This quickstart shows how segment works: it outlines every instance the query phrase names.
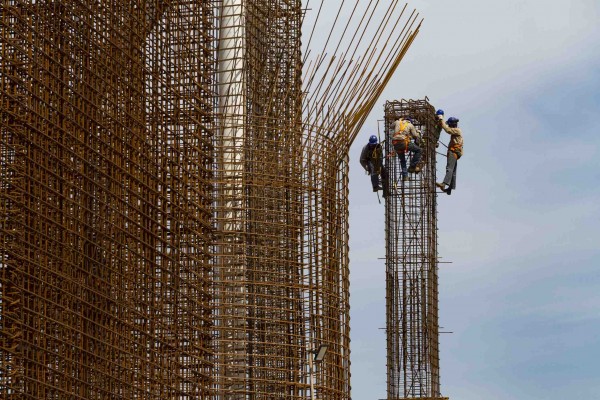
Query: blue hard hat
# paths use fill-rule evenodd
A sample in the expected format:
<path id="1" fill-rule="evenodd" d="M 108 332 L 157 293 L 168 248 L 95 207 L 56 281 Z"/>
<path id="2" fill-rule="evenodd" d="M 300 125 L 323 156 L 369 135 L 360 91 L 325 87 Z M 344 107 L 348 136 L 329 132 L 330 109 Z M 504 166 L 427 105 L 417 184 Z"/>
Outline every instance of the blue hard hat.
<path id="1" fill-rule="evenodd" d="M 442 109 L 438 109 L 436 112 L 436 115 L 444 115 L 444 111 Z"/>
<path id="2" fill-rule="evenodd" d="M 376 144 L 378 142 L 378 138 L 374 135 L 371 135 L 369 139 L 369 143 L 372 144 Z"/>
<path id="3" fill-rule="evenodd" d="M 458 122 L 459 122 L 459 119 L 454 117 L 451 117 L 447 120 L 447 124 L 452 127 L 456 127 Z"/>

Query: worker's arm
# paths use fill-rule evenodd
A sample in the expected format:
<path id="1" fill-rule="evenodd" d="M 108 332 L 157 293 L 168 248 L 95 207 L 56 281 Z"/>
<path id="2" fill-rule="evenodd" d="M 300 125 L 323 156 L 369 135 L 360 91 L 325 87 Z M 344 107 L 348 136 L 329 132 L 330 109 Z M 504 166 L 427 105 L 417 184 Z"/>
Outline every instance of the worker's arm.
<path id="1" fill-rule="evenodd" d="M 408 130 L 409 128 L 409 133 L 411 137 L 415 139 L 417 142 L 420 138 L 420 134 L 419 133 L 414 126 L 415 125 L 410 124 Z"/>
<path id="2" fill-rule="evenodd" d="M 410 135 L 414 140 L 415 144 L 419 145 L 417 146 L 422 146 L 423 144 L 420 132 L 411 124 L 408 129 L 409 129 L 409 133 Z"/>
<path id="3" fill-rule="evenodd" d="M 361 151 L 360 162 L 361 166 L 368 172 L 369 172 L 368 163 L 369 158 L 368 155 L 368 147 L 366 144 Z"/>

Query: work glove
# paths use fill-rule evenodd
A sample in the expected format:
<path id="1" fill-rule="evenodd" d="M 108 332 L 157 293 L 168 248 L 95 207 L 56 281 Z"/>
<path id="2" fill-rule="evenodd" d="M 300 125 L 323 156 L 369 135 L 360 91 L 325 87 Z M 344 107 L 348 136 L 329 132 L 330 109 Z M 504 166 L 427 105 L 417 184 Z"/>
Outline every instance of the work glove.
<path id="1" fill-rule="evenodd" d="M 437 115 L 437 116 L 439 120 L 443 120 L 444 119 L 444 115 Z"/>

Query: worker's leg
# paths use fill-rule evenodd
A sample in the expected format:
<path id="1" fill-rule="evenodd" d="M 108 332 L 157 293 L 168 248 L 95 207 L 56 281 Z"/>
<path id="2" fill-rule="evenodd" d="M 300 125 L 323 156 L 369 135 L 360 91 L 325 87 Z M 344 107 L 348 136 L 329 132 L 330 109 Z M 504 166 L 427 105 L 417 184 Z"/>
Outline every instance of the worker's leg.
<path id="1" fill-rule="evenodd" d="M 411 142 L 408 147 L 408 150 L 412 152 L 413 154 L 411 160 L 410 165 L 412 168 L 416 167 L 419 162 L 421 158 L 422 153 L 422 149 L 420 147 L 415 144 Z"/>
<path id="2" fill-rule="evenodd" d="M 375 171 L 375 169 L 371 161 L 370 163 L 369 161 L 368 165 L 370 173 L 370 176 L 372 184 L 373 189 L 376 190 L 379 186 L 380 185 L 379 180 L 379 176 Z"/>
<path id="3" fill-rule="evenodd" d="M 450 189 L 455 189 L 456 187 L 456 180 L 458 160 L 455 163 L 453 174 L 451 182 Z"/>
<path id="4" fill-rule="evenodd" d="M 381 181 L 383 189 L 383 197 L 387 197 L 389 185 L 388 187 L 388 174 L 386 169 L 384 168 L 386 167 L 382 167 L 381 170 Z"/>
<path id="5" fill-rule="evenodd" d="M 408 175 L 405 153 L 405 149 L 404 145 L 398 144 L 394 144 L 394 149 L 400 160 L 401 168 L 403 177 L 407 177 Z"/>
<path id="6" fill-rule="evenodd" d="M 404 151 L 402 151 L 397 153 L 399 157 L 401 166 L 402 176 L 405 177 L 408 175 L 406 157 Z"/>
<path id="7" fill-rule="evenodd" d="M 455 181 L 456 168 L 457 160 L 456 156 L 453 152 L 449 151 L 447 154 L 446 174 L 443 183 L 450 188 L 453 180 L 453 177 Z"/>
<path id="8" fill-rule="evenodd" d="M 374 190 L 380 187 L 379 179 L 379 175 L 378 175 L 375 173 L 371 173 L 371 178 L 372 186 Z"/>

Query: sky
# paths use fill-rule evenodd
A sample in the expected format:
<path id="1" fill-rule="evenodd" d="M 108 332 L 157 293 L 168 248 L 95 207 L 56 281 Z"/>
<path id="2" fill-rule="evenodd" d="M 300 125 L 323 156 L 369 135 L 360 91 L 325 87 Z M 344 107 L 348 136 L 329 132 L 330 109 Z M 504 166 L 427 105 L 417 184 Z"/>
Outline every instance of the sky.
<path id="1" fill-rule="evenodd" d="M 384 204 L 379 204 L 359 163 L 360 150 L 370 135 L 377 132 L 377 119 L 382 119 L 384 101 L 428 96 L 433 105 L 460 119 L 465 142 L 464 155 L 459 162 L 457 188 L 451 195 L 438 196 L 439 254 L 448 264 L 440 264 L 440 325 L 453 333 L 440 335 L 442 394 L 459 400 L 513 400 L 530 399 L 561 400 L 572 398 L 600 399 L 600 262 L 600 130 L 594 127 L 600 106 L 600 0 L 507 0 L 496 2 L 481 0 L 411 1 L 408 8 L 416 8 L 424 19 L 421 31 L 350 150 L 350 237 L 352 398 L 356 400 L 386 398 L 385 337 L 385 299 L 384 260 Z M 333 12 L 340 1 L 328 0 L 325 11 Z M 438 176 L 442 175 L 446 161 L 438 159 Z"/>

